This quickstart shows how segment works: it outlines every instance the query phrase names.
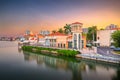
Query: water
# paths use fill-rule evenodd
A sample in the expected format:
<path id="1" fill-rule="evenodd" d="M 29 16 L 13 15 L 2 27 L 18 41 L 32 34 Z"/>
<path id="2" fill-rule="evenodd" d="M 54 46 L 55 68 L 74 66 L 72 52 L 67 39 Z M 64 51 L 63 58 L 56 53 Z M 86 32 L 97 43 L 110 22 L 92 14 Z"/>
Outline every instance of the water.
<path id="1" fill-rule="evenodd" d="M 57 57 L 42 55 L 35 54 L 26 52 L 21 51 L 23 50 L 18 49 L 17 42 L 11 42 L 1 41 L 0 44 L 0 80 L 120 80 L 120 66 L 117 64 L 110 64 L 101 62 L 97 62 L 88 60 L 83 60 L 77 59 L 77 60 L 69 58 Z"/>

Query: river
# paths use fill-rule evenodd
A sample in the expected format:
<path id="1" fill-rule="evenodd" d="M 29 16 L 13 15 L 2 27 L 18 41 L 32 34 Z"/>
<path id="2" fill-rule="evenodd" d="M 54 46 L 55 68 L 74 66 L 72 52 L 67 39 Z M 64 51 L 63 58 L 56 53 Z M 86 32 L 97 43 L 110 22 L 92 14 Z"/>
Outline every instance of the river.
<path id="1" fill-rule="evenodd" d="M 0 41 L 0 80 L 120 80 L 120 65 L 116 64 L 107 63 L 103 62 L 99 62 L 82 59 L 78 59 L 61 57 L 57 57 L 45 55 L 31 53 L 25 52 L 18 48 L 18 43 L 15 41 L 11 42 L 9 41 Z"/>

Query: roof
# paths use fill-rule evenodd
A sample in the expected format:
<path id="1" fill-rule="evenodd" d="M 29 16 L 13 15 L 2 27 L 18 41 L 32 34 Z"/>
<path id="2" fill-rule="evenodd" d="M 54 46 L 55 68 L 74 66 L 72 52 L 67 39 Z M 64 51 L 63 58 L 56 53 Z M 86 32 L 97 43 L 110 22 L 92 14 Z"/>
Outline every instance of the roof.
<path id="1" fill-rule="evenodd" d="M 120 28 L 111 28 L 113 29 L 109 29 L 112 30 L 120 30 Z"/>
<path id="2" fill-rule="evenodd" d="M 72 37 L 72 35 L 70 35 L 66 38 L 69 39 L 73 38 Z"/>
<path id="3" fill-rule="evenodd" d="M 84 24 L 79 22 L 75 22 L 71 24 L 82 24 L 82 25 Z"/>
<path id="4" fill-rule="evenodd" d="M 56 32 L 57 33 L 52 33 L 47 36 L 67 36 L 67 35 L 62 33 Z"/>
<path id="5" fill-rule="evenodd" d="M 38 34 L 38 38 L 44 38 L 44 36 L 40 34 Z"/>
<path id="6" fill-rule="evenodd" d="M 34 34 L 30 34 L 26 35 L 26 33 L 24 36 L 34 37 L 35 35 Z"/>

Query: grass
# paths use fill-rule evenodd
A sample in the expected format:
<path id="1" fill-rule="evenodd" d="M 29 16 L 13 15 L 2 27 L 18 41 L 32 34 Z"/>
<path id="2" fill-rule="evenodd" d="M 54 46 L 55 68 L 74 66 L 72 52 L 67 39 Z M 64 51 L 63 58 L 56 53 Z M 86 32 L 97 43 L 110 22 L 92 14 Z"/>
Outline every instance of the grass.
<path id="1" fill-rule="evenodd" d="M 76 57 L 74 56 L 80 52 L 73 50 L 66 50 L 60 49 L 46 48 L 40 47 L 28 46 L 24 46 L 22 47 L 23 51 L 25 51 L 41 54 L 39 53 L 47 54 L 51 55 L 55 53 L 52 52 L 58 52 L 55 54 L 59 56 L 60 54 L 60 56 L 71 57 Z M 43 53 L 43 51 L 44 51 L 44 53 Z"/>
<path id="2" fill-rule="evenodd" d="M 117 54 L 120 54 L 120 51 L 113 51 Z"/>

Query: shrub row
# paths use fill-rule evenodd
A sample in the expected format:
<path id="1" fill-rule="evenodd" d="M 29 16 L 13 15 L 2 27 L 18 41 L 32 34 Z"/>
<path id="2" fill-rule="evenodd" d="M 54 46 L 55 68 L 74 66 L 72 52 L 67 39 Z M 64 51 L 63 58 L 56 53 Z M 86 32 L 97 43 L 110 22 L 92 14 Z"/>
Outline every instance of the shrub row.
<path id="1" fill-rule="evenodd" d="M 41 51 L 45 50 L 50 52 L 51 54 L 56 51 L 57 53 L 55 54 L 68 57 L 76 57 L 74 56 L 80 52 L 73 50 L 66 50 L 60 49 L 46 48 L 40 47 L 28 46 L 24 46 L 21 48 L 25 51 L 39 53 L 41 53 Z"/>

